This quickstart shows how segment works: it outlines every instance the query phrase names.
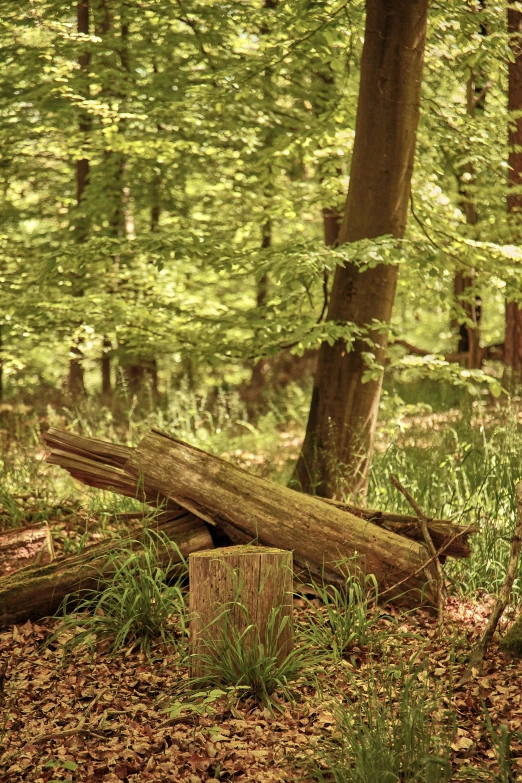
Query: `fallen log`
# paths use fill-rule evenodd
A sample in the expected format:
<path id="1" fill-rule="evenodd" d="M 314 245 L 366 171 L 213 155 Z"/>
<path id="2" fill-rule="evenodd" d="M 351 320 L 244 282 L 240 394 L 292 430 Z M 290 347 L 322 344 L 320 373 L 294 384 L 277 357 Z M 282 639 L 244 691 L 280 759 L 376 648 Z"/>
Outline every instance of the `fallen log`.
<path id="1" fill-rule="evenodd" d="M 136 477 L 125 471 L 124 467 L 134 450 L 130 448 L 52 428 L 43 437 L 51 452 L 46 461 L 64 468 L 73 477 L 86 485 L 141 499 L 152 505 L 163 505 L 173 509 L 181 507 L 158 491 L 151 491 L 146 480 L 140 483 Z M 422 541 L 417 519 L 413 516 L 362 508 L 336 501 L 320 498 L 324 502 L 412 540 Z M 443 519 L 428 519 L 428 528 L 436 548 L 446 556 L 465 558 L 470 556 L 469 536 L 477 530 L 472 527 L 464 527 Z M 241 535 L 239 530 L 231 530 L 228 525 L 228 536 L 236 543 L 246 543 L 251 539 L 247 534 Z M 208 514 L 204 514 L 203 518 L 213 526 L 218 522 Z"/>
<path id="2" fill-rule="evenodd" d="M 63 556 L 43 566 L 33 565 L 22 568 L 0 580 L 0 626 L 24 622 L 28 619 L 35 620 L 55 613 L 66 595 L 96 588 L 101 574 L 108 577 L 114 571 L 114 560 L 110 556 L 121 541 L 110 539 L 86 547 L 81 554 L 74 556 Z M 208 529 L 201 520 L 184 510 L 162 514 L 149 528 L 162 533 L 176 542 L 183 559 L 193 552 L 211 548 L 212 542 Z M 159 555 L 163 566 L 171 559 L 172 564 L 179 563 L 173 550 L 160 548 Z M 143 534 L 143 526 L 129 530 L 129 539 L 139 542 Z"/>
<path id="3" fill-rule="evenodd" d="M 433 585 L 434 573 L 432 564 L 427 564 L 428 556 L 424 545 L 389 531 L 316 498 L 273 483 L 156 430 L 144 437 L 125 463 L 124 470 L 150 490 L 166 497 L 205 519 L 211 518 L 227 531 L 238 532 L 243 539 L 256 540 L 261 544 L 293 551 L 295 564 L 303 570 L 332 582 L 342 582 L 347 559 L 352 558 L 363 573 L 375 575 L 381 591 L 386 591 L 387 597 L 407 606 L 436 606 L 436 592 Z"/>
<path id="4" fill-rule="evenodd" d="M 6 574 L 19 568 L 21 564 L 28 565 L 36 561 L 41 563 L 48 559 L 51 559 L 49 549 L 49 528 L 40 524 L 33 524 L 18 528 L 10 528 L 0 532 L 0 574 Z"/>
<path id="5" fill-rule="evenodd" d="M 444 519 L 428 518 L 428 529 L 436 549 L 441 551 L 445 557 L 467 558 L 471 555 L 469 536 L 479 531 L 477 527 L 460 525 Z M 322 499 L 326 502 L 382 527 L 413 540 L 422 541 L 422 534 L 419 528 L 417 518 L 411 515 L 402 514 L 358 507 L 338 501 L 327 499 Z"/>

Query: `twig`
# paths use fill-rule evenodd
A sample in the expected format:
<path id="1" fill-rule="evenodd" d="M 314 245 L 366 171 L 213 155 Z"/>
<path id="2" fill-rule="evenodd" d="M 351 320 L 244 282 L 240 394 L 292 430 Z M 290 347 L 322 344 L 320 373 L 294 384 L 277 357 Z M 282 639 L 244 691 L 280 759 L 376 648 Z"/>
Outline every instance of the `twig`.
<path id="1" fill-rule="evenodd" d="M 483 634 L 480 640 L 471 651 L 469 662 L 464 674 L 457 683 L 456 688 L 466 684 L 471 678 L 474 670 L 479 670 L 488 646 L 494 634 L 499 621 L 508 603 L 517 572 L 522 546 L 522 482 L 519 482 L 516 487 L 517 520 L 511 542 L 510 554 L 504 581 Z"/>
<path id="2" fill-rule="evenodd" d="M 46 540 L 50 558 L 50 562 L 53 562 L 55 559 L 55 552 L 53 539 L 51 530 L 48 522 L 46 522 Z"/>
<path id="3" fill-rule="evenodd" d="M 60 739 L 75 735 L 84 733 L 102 739 L 106 739 L 105 735 L 85 726 L 81 721 L 80 724 L 73 728 L 55 732 L 50 732 L 39 735 L 31 739 L 15 751 L 4 758 L 0 756 L 3 766 L 12 759 L 19 756 L 20 754 L 26 747 L 55 739 Z"/>
<path id="4" fill-rule="evenodd" d="M 193 714 L 191 715 L 183 715 L 172 718 L 168 720 L 156 727 L 156 730 L 159 730 L 168 727 L 186 723 L 191 724 L 195 724 L 199 721 L 199 716 Z"/>
<path id="5" fill-rule="evenodd" d="M 379 598 L 382 598 L 385 594 L 390 592 L 411 579 L 409 578 L 416 576 L 428 566 L 434 559 L 433 555 L 427 560 L 411 574 L 409 574 L 403 579 L 387 588 L 382 592 L 379 593 Z M 443 545 L 437 551 L 435 557 L 437 557 L 446 550 L 449 545 L 460 536 L 463 535 L 473 529 L 473 525 L 469 525 L 462 528 L 462 530 L 457 532 L 444 541 Z"/>
<path id="6" fill-rule="evenodd" d="M 438 615 L 439 624 L 442 625 L 444 617 L 444 601 L 445 595 L 444 578 L 439 558 L 428 528 L 428 518 L 408 491 L 393 473 L 390 478 L 391 482 L 395 487 L 406 499 L 416 513 L 420 528 L 429 553 L 433 561 L 436 573 L 437 581 Z"/>

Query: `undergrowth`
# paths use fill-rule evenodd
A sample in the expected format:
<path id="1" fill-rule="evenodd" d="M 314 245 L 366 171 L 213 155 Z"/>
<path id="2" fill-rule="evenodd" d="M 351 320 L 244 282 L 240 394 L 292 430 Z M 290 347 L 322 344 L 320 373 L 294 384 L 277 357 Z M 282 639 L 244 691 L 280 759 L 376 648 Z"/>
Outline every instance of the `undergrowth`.
<path id="1" fill-rule="evenodd" d="M 394 472 L 429 516 L 449 519 L 479 528 L 471 538 L 471 558 L 463 560 L 447 559 L 445 570 L 454 591 L 463 596 L 476 596 L 481 593 L 496 593 L 504 578 L 516 516 L 515 485 L 522 477 L 522 424 L 516 406 L 499 407 L 495 411 L 477 403 L 470 414 L 412 416 L 402 422 L 402 431 L 398 430 L 391 441 L 388 435 L 374 457 L 367 503 L 371 507 L 411 514 L 412 510 L 390 482 L 390 477 Z M 522 596 L 522 570 L 514 583 L 513 597 L 518 603 Z"/>
<path id="2" fill-rule="evenodd" d="M 386 783 L 398 781 L 405 783 L 439 783 L 450 780 L 452 772 L 449 757 L 453 729 L 451 717 L 440 709 L 440 694 L 430 691 L 426 683 L 417 677 L 425 668 L 401 665 L 368 672 L 364 687 L 364 693 L 360 694 L 360 683 L 352 683 L 352 690 L 358 693 L 353 704 L 344 702 L 336 708 L 336 730 L 331 740 L 325 742 L 313 766 L 314 778 L 322 783 Z"/>
<path id="3" fill-rule="evenodd" d="M 78 596 L 72 595 L 66 597 L 59 612 L 61 619 L 57 628 L 46 644 L 63 643 L 64 654 L 70 653 L 76 646 L 87 645 L 93 652 L 96 643 L 108 640 L 111 652 L 116 653 L 124 647 L 138 646 L 149 656 L 153 644 L 158 641 L 167 646 L 182 646 L 186 633 L 186 618 L 185 601 L 182 584 L 187 572 L 187 566 L 175 543 L 162 534 L 144 527 L 141 541 L 126 540 L 121 542 L 109 556 L 105 570 L 110 576 L 100 575 L 98 587 Z M 175 582 L 169 582 L 169 578 L 176 568 Z"/>

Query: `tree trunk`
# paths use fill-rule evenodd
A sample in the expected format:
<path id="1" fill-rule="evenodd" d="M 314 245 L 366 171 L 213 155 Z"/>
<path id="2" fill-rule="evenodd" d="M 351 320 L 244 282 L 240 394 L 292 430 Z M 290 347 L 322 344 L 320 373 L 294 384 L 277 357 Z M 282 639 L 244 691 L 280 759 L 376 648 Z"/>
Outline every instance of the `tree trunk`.
<path id="1" fill-rule="evenodd" d="M 324 241 L 327 246 L 334 247 L 338 245 L 342 216 L 335 208 L 323 208 L 322 212 L 323 218 L 323 223 Z"/>
<path id="2" fill-rule="evenodd" d="M 253 660 L 257 660 L 256 649 L 263 644 L 265 657 L 274 656 L 280 663 L 293 650 L 293 568 L 291 552 L 266 547 L 250 546 L 236 546 L 228 548 L 193 553 L 189 557 L 191 664 L 191 676 L 219 681 L 220 662 L 228 643 L 240 642 L 245 653 L 252 653 Z"/>
<path id="3" fill-rule="evenodd" d="M 3 358 L 3 326 L 4 325 L 0 324 L 0 403 L 3 399 L 4 395 L 4 381 Z"/>
<path id="4" fill-rule="evenodd" d="M 484 354 L 480 347 L 480 324 L 482 309 L 480 300 L 477 296 L 471 303 L 465 296 L 466 290 L 474 285 L 475 279 L 475 269 L 468 269 L 465 275 L 461 270 L 456 272 L 454 282 L 454 292 L 455 300 L 459 307 L 463 309 L 470 323 L 458 325 L 458 318 L 452 324 L 452 328 L 458 328 L 459 334 L 457 353 L 467 353 L 466 365 L 470 369 L 481 368 Z M 469 160 L 462 170 L 462 174 L 458 181 L 459 192 L 462 198 L 462 208 L 468 225 L 475 226 L 478 220 L 476 201 L 474 191 L 476 184 L 476 174 L 473 162 Z M 466 109 L 469 116 L 474 117 L 476 113 L 484 111 L 487 88 L 487 82 L 485 73 L 479 69 L 477 73 L 470 65 L 470 73 L 466 88 Z M 483 21 L 478 26 L 482 37 L 487 36 L 487 29 Z M 478 0 L 478 11 L 483 13 L 486 4 L 485 0 Z M 462 175 L 466 175 L 466 181 Z"/>
<path id="5" fill-rule="evenodd" d="M 61 557 L 44 566 L 27 566 L 0 580 L 0 626 L 24 622 L 28 619 L 34 620 L 53 614 L 59 607 L 65 596 L 69 594 L 96 588 L 101 574 L 105 577 L 114 572 L 115 564 L 111 556 L 120 541 L 112 539 L 86 547 L 80 555 Z M 184 559 L 192 552 L 212 547 L 212 542 L 207 529 L 200 520 L 190 513 L 179 511 L 170 512 L 149 526 L 175 541 Z M 163 565 L 172 559 L 178 564 L 173 550 L 160 548 Z M 129 532 L 130 539 L 140 541 L 143 527 L 137 527 Z"/>
<path id="6" fill-rule="evenodd" d="M 111 364 L 111 358 L 112 344 L 109 338 L 105 337 L 104 336 L 102 346 L 101 370 L 102 382 L 102 394 L 107 397 L 111 397 L 112 391 Z"/>
<path id="7" fill-rule="evenodd" d="M 368 0 L 355 138 L 348 195 L 338 244 L 390 234 L 401 238 L 405 231 L 416 140 L 428 4 L 428 0 L 397 0 L 392 4 L 379 0 Z M 325 342 L 321 346 L 305 440 L 294 476 L 294 484 L 304 491 L 327 497 L 341 497 L 347 490 L 353 495 L 365 493 L 373 444 L 382 378 L 362 382 L 366 369 L 365 354 L 371 350 L 380 364 L 384 363 L 388 336 L 371 328 L 372 322 L 389 323 L 396 289 L 397 266 L 383 265 L 361 272 L 355 264 L 336 268 L 327 319 L 368 329 L 368 340 L 357 340 L 350 351 L 344 339 L 331 346 Z"/>
<path id="8" fill-rule="evenodd" d="M 85 389 L 83 363 L 83 352 L 81 348 L 82 342 L 81 338 L 77 338 L 70 347 L 69 357 L 68 389 L 73 398 L 79 395 L 85 394 Z"/>
<path id="9" fill-rule="evenodd" d="M 89 161 L 86 157 L 76 160 L 76 191 L 77 213 L 75 231 L 77 242 L 83 242 L 87 239 L 88 227 L 88 217 L 83 212 L 84 206 L 83 201 L 89 175 Z M 68 385 L 69 390 L 73 397 L 85 393 L 82 344 L 81 335 L 74 340 L 70 350 Z M 89 35 L 89 0 L 78 0 L 77 9 L 77 30 L 79 34 Z M 90 61 L 90 51 L 85 51 L 78 59 L 81 77 L 83 81 L 81 92 L 86 94 L 86 82 Z M 87 115 L 82 113 L 79 124 L 79 129 L 84 138 L 90 132 L 90 121 Z M 75 295 L 82 296 L 84 291 L 78 290 Z"/>
<path id="10" fill-rule="evenodd" d="M 510 38 L 510 44 L 514 59 L 508 65 L 509 152 L 508 163 L 508 189 L 507 208 L 512 223 L 513 243 L 520 244 L 520 228 L 519 223 L 522 211 L 522 38 L 522 11 L 508 8 L 508 31 Z M 520 301 L 506 301 L 506 310 L 504 353 L 505 373 L 504 384 L 508 389 L 522 382 L 522 310 Z"/>
<path id="11" fill-rule="evenodd" d="M 255 417 L 262 405 L 264 392 L 266 385 L 266 375 L 269 365 L 269 361 L 266 357 L 258 360 L 253 368 L 249 386 L 245 391 L 245 399 L 248 412 L 250 417 Z M 268 294 L 268 275 L 264 274 L 257 283 L 256 302 L 256 307 L 260 309 L 265 306 Z M 261 248 L 266 249 L 270 248 L 272 237 L 271 220 L 267 219 L 262 227 Z"/>
<path id="12" fill-rule="evenodd" d="M 259 544 L 294 551 L 295 564 L 304 571 L 334 582 L 343 581 L 343 568 L 339 561 L 349 558 L 353 566 L 375 576 L 386 600 L 395 599 L 406 605 L 435 605 L 436 595 L 430 583 L 431 569 L 426 564 L 426 548 L 421 544 L 406 539 L 332 506 L 328 508 L 322 500 L 304 495 L 256 476 L 153 429 L 131 454 L 124 468 L 127 473 L 142 481 L 143 486 L 170 499 L 205 519 L 215 520 L 234 541 L 239 532 L 241 544 L 256 539 Z"/>
<path id="13" fill-rule="evenodd" d="M 474 286 L 475 278 L 475 269 L 469 269 L 465 275 L 462 271 L 455 272 L 454 285 L 454 297 L 458 307 L 462 309 L 470 323 L 458 324 L 458 318 L 453 323 L 453 327 L 458 327 L 459 337 L 457 352 L 467 354 L 466 364 L 469 369 L 479 368 L 481 366 L 482 356 L 480 348 L 480 330 L 481 304 L 476 300 L 471 302 L 466 299 L 466 291 Z M 472 162 L 468 162 L 463 168 L 462 175 L 467 175 L 467 179 L 463 185 L 463 179 L 459 177 L 458 186 L 462 201 L 461 206 L 466 218 L 466 223 L 470 226 L 475 226 L 477 222 L 477 209 L 473 190 L 476 178 L 475 169 Z M 475 79 L 473 72 L 468 79 L 467 88 L 467 112 L 470 117 L 474 117 L 477 107 L 477 99 Z M 483 96 L 479 108 L 483 108 Z"/>

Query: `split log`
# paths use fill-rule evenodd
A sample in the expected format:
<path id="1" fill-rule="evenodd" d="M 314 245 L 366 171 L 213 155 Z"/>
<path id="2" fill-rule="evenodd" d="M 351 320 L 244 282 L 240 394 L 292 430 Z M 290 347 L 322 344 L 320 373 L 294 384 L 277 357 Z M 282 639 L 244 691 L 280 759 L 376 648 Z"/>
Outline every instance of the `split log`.
<path id="1" fill-rule="evenodd" d="M 138 479 L 125 471 L 124 466 L 134 450 L 129 447 L 117 445 L 52 428 L 44 435 L 44 441 L 52 449 L 47 461 L 65 469 L 76 479 L 87 485 L 138 498 L 153 505 L 161 504 L 173 509 L 180 507 L 159 492 L 152 492 L 145 481 L 140 485 Z M 319 498 L 321 502 L 333 505 L 354 515 L 412 540 L 422 541 L 416 517 L 407 515 L 362 508 L 332 500 Z M 444 556 L 466 558 L 470 556 L 469 536 L 478 529 L 471 527 L 465 527 L 443 519 L 428 519 L 428 529 L 437 550 L 441 550 Z M 249 542 L 251 537 L 236 530 L 229 537 L 237 543 Z M 216 525 L 216 520 L 207 514 L 203 517 L 211 524 Z"/>
<path id="2" fill-rule="evenodd" d="M 240 640 L 242 650 L 255 654 L 255 649 L 263 645 L 266 657 L 274 656 L 280 663 L 293 650 L 293 576 L 292 553 L 272 548 L 255 546 L 236 546 L 194 553 L 189 556 L 190 605 L 191 675 L 218 681 L 223 648 Z"/>
<path id="3" fill-rule="evenodd" d="M 123 468 L 132 451 L 130 447 L 111 443 L 98 439 L 76 435 L 67 431 L 50 428 L 44 436 L 45 443 L 52 449 L 47 459 L 50 464 L 56 464 L 68 471 L 71 476 L 90 486 L 105 490 L 111 490 L 153 505 L 161 505 L 165 498 L 158 498 L 157 493 L 147 493 L 135 478 L 128 475 Z"/>
<path id="4" fill-rule="evenodd" d="M 343 562 L 350 557 L 363 573 L 375 575 L 381 592 L 386 591 L 387 597 L 407 606 L 436 606 L 436 591 L 424 575 L 426 568 L 431 575 L 434 568 L 428 564 L 426 547 L 418 542 L 407 539 L 333 506 L 327 506 L 319 499 L 270 482 L 161 432 L 154 430 L 145 436 L 126 462 L 124 469 L 152 491 L 158 492 L 203 518 L 209 518 L 219 523 L 226 532 L 230 530 L 264 545 L 294 551 L 294 563 L 304 571 L 332 582 L 343 582 Z"/>
<path id="5" fill-rule="evenodd" d="M 51 615 L 57 610 L 66 595 L 96 588 L 101 574 L 110 576 L 115 562 L 109 557 L 121 541 L 110 539 L 87 547 L 78 556 L 63 556 L 44 566 L 27 566 L 0 580 L 0 626 L 24 622 L 28 619 L 35 620 Z M 191 552 L 212 548 L 212 541 L 205 525 L 191 514 L 185 511 L 165 513 L 157 522 L 149 525 L 151 529 L 161 532 L 175 541 L 181 554 L 186 559 Z M 175 562 L 174 551 L 159 549 L 164 565 L 171 559 Z M 130 539 L 139 541 L 143 533 L 143 527 L 136 527 L 129 532 Z"/>

